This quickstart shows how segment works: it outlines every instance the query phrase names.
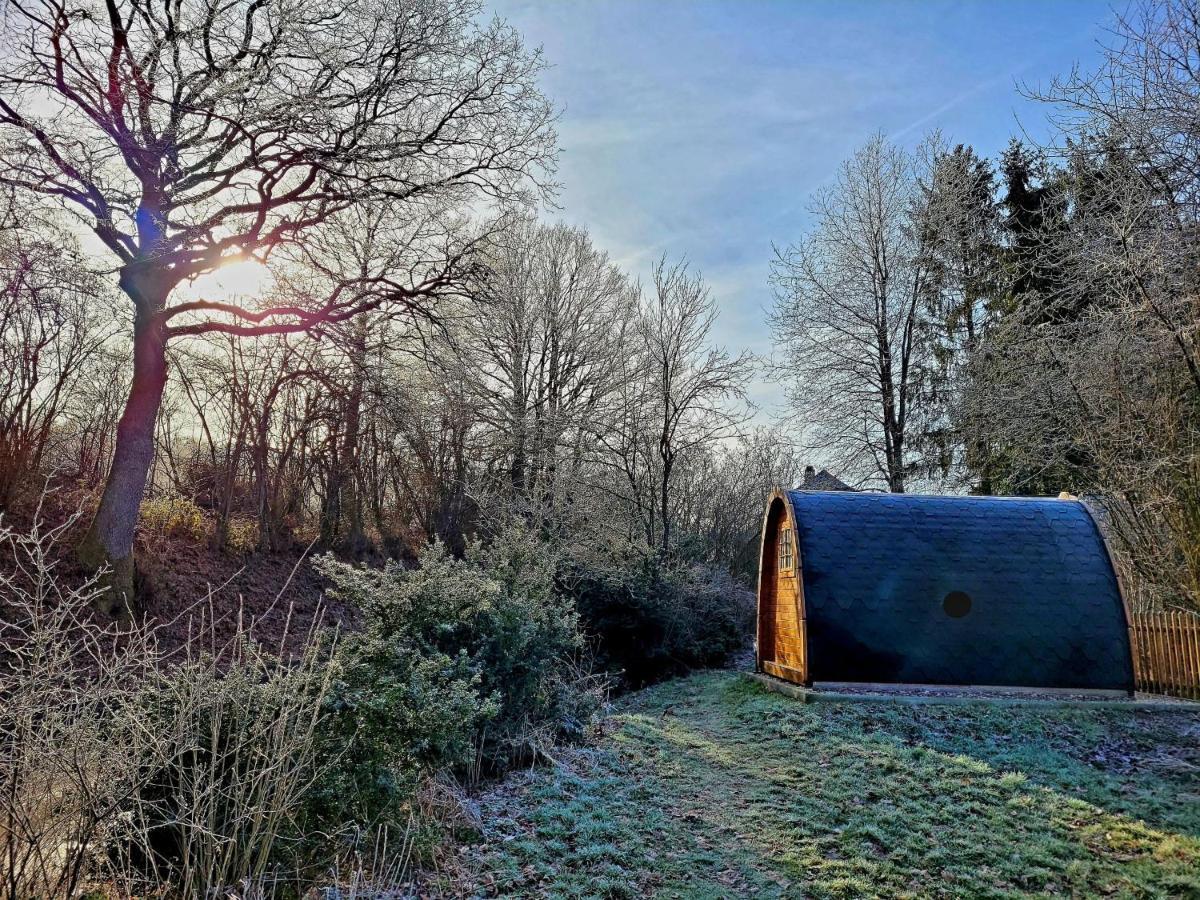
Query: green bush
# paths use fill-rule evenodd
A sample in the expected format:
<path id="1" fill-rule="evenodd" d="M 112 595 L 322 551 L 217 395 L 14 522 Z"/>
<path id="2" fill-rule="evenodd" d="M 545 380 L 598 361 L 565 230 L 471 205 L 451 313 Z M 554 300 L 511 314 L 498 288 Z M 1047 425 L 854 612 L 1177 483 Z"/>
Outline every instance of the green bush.
<path id="1" fill-rule="evenodd" d="M 441 543 L 427 547 L 414 570 L 393 564 L 382 570 L 359 568 L 324 556 L 316 565 L 332 584 L 331 593 L 362 610 L 361 628 L 343 639 L 334 656 L 334 680 L 323 737 L 325 755 L 338 760 L 319 785 L 310 808 L 315 826 L 328 829 L 348 820 L 362 824 L 406 824 L 421 776 L 446 767 L 466 777 L 538 755 L 552 741 L 582 737 L 602 699 L 595 681 L 579 672 L 585 644 L 571 600 L 554 590 L 555 560 L 535 537 L 515 531 L 502 534 L 488 546 L 471 545 L 464 559 L 455 559 Z"/>
<path id="2" fill-rule="evenodd" d="M 424 653 L 404 643 L 365 635 L 350 637 L 338 653 L 334 667 L 335 679 L 318 739 L 318 755 L 324 762 L 322 773 L 305 801 L 306 829 L 315 840 L 382 827 L 406 830 L 419 823 L 418 798 L 423 781 L 445 767 L 463 768 L 474 758 L 474 740 L 483 723 L 495 713 L 495 705 L 479 693 L 479 679 L 465 656 L 452 657 L 438 653 Z"/>
<path id="3" fill-rule="evenodd" d="M 633 688 L 698 667 L 719 665 L 747 644 L 754 620 L 754 595 L 719 567 L 663 559 L 652 550 L 630 544 L 578 553 L 563 568 L 559 579 L 565 593 L 573 598 L 585 629 L 591 638 L 596 665 L 619 676 L 625 687 Z"/>

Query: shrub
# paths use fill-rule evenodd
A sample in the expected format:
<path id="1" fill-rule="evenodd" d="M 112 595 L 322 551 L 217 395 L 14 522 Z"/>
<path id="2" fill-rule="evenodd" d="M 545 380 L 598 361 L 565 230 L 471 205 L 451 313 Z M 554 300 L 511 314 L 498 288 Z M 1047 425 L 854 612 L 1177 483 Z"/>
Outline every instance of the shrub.
<path id="1" fill-rule="evenodd" d="M 231 554 L 238 556 L 245 556 L 257 548 L 259 540 L 259 530 L 258 523 L 253 519 L 238 517 L 233 517 L 226 523 L 224 549 Z"/>
<path id="2" fill-rule="evenodd" d="M 495 706 L 479 695 L 479 679 L 464 654 L 456 657 L 421 651 L 384 638 L 364 635 L 347 638 L 350 645 L 341 649 L 333 668 L 335 677 L 327 706 L 327 716 L 317 740 L 324 771 L 304 802 L 306 828 L 317 841 L 354 834 L 363 828 L 409 828 L 417 816 L 417 798 L 424 780 L 446 766 L 466 767 L 474 757 L 474 739 L 483 721 L 495 713 Z"/>
<path id="3" fill-rule="evenodd" d="M 154 659 L 153 643 L 143 628 L 116 635 L 115 625 L 97 626 L 89 613 L 100 588 L 96 579 L 70 587 L 57 575 L 55 545 L 77 520 L 72 517 L 56 528 L 44 529 L 40 506 L 28 534 L 0 526 L 0 638 L 0 855 L 0 898 L 76 897 L 101 849 L 113 837 L 117 821 L 115 812 L 142 784 L 141 728 L 130 709 Z"/>
<path id="4" fill-rule="evenodd" d="M 318 642 L 310 636 L 299 657 L 284 664 L 239 627 L 233 641 L 218 655 L 189 648 L 184 663 L 146 678 L 133 712 L 141 728 L 143 782 L 123 806 L 126 831 L 113 852 L 122 882 L 130 894 L 153 893 L 156 886 L 171 885 L 176 897 L 209 896 L 218 888 L 240 887 L 239 894 L 260 895 L 282 872 L 291 879 L 302 863 L 299 808 L 320 773 L 316 737 L 325 713 L 330 675 Z"/>
<path id="5" fill-rule="evenodd" d="M 207 537 L 207 526 L 203 512 L 190 498 L 172 494 L 165 494 L 142 502 L 140 509 L 140 525 L 144 532 L 165 536 L 180 537 L 196 542 L 202 542 Z"/>
<path id="6" fill-rule="evenodd" d="M 647 548 L 626 544 L 577 554 L 565 564 L 559 578 L 565 592 L 574 598 L 584 626 L 592 641 L 596 664 L 621 677 L 624 686 L 636 687 L 695 668 L 723 664 L 731 654 L 746 646 L 753 625 L 754 595 L 719 567 L 666 560 Z"/>
<path id="7" fill-rule="evenodd" d="M 585 642 L 572 599 L 555 586 L 556 560 L 534 536 L 514 530 L 456 560 L 441 544 L 426 548 L 416 569 L 366 570 L 324 559 L 319 564 L 342 596 L 362 609 L 362 629 L 340 640 L 308 638 L 298 656 L 285 658 L 257 644 L 240 622 L 230 643 L 218 644 L 211 622 L 176 656 L 159 652 L 152 630 L 96 626 L 88 616 L 96 582 L 68 591 L 54 573 L 51 543 L 71 522 L 50 536 L 0 533 L 19 566 L 0 579 L 4 616 L 0 685 L 0 850 L 15 872 L 0 884 L 0 897 L 75 897 L 98 882 L 124 895 L 170 897 L 302 893 L 313 871 L 371 856 L 369 835 L 385 835 L 401 856 L 379 862 L 390 878 L 434 838 L 456 804 L 449 774 L 470 777 L 548 752 L 552 742 L 584 735 L 602 699 L 601 684 L 584 669 Z"/>
<path id="8" fill-rule="evenodd" d="M 38 515 L 28 535 L 0 527 L 0 776 L 0 899 L 63 898 L 87 894 L 164 897 L 305 895 L 306 885 L 336 883 L 397 883 L 413 852 L 411 820 L 447 816 L 432 771 L 455 759 L 465 765 L 474 757 L 477 724 L 495 714 L 496 702 L 482 694 L 468 655 L 410 653 L 390 683 L 374 681 L 396 658 L 341 652 L 333 642 L 310 635 L 297 656 L 284 658 L 256 643 L 239 618 L 232 641 L 219 644 L 212 622 L 199 626 L 195 640 L 171 657 L 159 650 L 153 629 L 95 624 L 90 608 L 99 588 L 95 579 L 73 588 L 56 572 L 57 542 L 76 519 L 45 532 Z M 363 758 L 346 755 L 346 720 L 338 711 L 339 702 L 384 719 L 413 765 L 406 771 L 412 803 L 399 829 L 348 829 L 350 840 L 334 844 L 304 832 L 318 787 L 341 784 L 349 791 L 343 803 L 353 809 Z M 341 676 L 336 703 L 331 690 L 334 675 Z"/>
<path id="9" fill-rule="evenodd" d="M 181 664 L 159 652 L 153 629 L 97 624 L 90 612 L 100 584 L 96 578 L 73 587 L 57 574 L 55 545 L 76 520 L 45 531 L 39 510 L 27 535 L 0 527 L 0 601 L 0 854 L 6 870 L 0 881 L 0 897 L 15 900 L 80 896 L 88 886 L 100 882 L 126 895 L 174 897 L 215 896 L 239 884 L 243 896 L 260 890 L 279 869 L 294 873 L 298 865 L 295 812 L 317 773 L 314 736 L 324 711 L 329 675 L 316 641 L 308 641 L 300 657 L 283 665 L 275 655 L 256 645 L 239 625 L 232 644 L 222 648 L 206 638 L 186 647 Z"/>
<path id="10" fill-rule="evenodd" d="M 338 596 L 363 610 L 362 629 L 344 640 L 337 653 L 326 751 L 343 761 L 324 782 L 310 811 L 325 828 L 341 820 L 402 823 L 411 810 L 414 788 L 422 774 L 444 766 L 469 776 L 544 752 L 551 741 L 582 736 L 600 703 L 599 684 L 582 672 L 578 661 L 585 644 L 571 600 L 554 590 L 555 561 L 535 537 L 515 531 L 502 534 L 488 546 L 470 545 L 465 559 L 455 559 L 441 543 L 427 547 L 412 570 L 393 564 L 381 571 L 359 568 L 324 557 L 317 562 Z"/>

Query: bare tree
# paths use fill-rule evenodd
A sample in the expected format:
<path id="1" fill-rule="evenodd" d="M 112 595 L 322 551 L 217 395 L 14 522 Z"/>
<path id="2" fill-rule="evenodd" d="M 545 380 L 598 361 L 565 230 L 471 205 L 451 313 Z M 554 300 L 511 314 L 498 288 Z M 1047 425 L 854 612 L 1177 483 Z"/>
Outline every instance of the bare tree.
<path id="1" fill-rule="evenodd" d="M 157 448 L 158 459 L 165 464 L 170 489 L 190 498 L 214 513 L 216 546 L 225 547 L 232 518 L 239 516 L 258 521 L 258 545 L 263 549 L 280 549 L 288 544 L 284 515 L 296 511 L 294 458 L 317 439 L 324 405 L 312 401 L 330 397 L 332 377 L 321 361 L 321 346 L 285 335 L 248 338 L 213 335 L 176 350 L 178 378 L 164 405 Z M 178 411 L 169 410 L 173 398 Z"/>
<path id="2" fill-rule="evenodd" d="M 1063 488 L 1100 496 L 1119 546 L 1137 577 L 1137 599 L 1156 604 L 1200 607 L 1200 298 L 1200 119 L 1200 5 L 1194 0 L 1143 3 L 1121 22 L 1097 72 L 1076 71 L 1055 83 L 1042 98 L 1053 103 L 1067 142 L 1058 205 L 1067 211 L 1063 227 L 1042 234 L 1033 251 L 1062 275 L 1051 294 L 1020 306 L 996 328 L 973 364 L 974 383 L 965 401 L 970 426 L 1029 473 L 1062 472 L 1071 479 Z"/>
<path id="3" fill-rule="evenodd" d="M 1091 167 L 1089 218 L 1101 217 L 1098 242 L 1079 242 L 1072 250 L 1073 260 L 1103 254 L 1120 259 L 1119 275 L 1128 298 L 1174 335 L 1175 348 L 1196 389 L 1200 391 L 1200 284 L 1197 267 L 1200 221 L 1200 121 L 1195 113 L 1200 104 L 1200 0 L 1148 0 L 1119 21 L 1114 43 L 1105 50 L 1103 65 L 1094 73 L 1073 72 L 1069 77 L 1056 80 L 1046 93 L 1033 95 L 1057 108 L 1056 122 L 1086 151 L 1097 144 L 1105 159 Z"/>
<path id="4" fill-rule="evenodd" d="M 494 450 L 505 471 L 512 502 L 524 514 L 548 515 L 559 499 L 560 487 L 576 479 L 592 434 L 604 426 L 607 403 L 618 386 L 620 356 L 627 350 L 636 313 L 636 298 L 631 284 L 605 253 L 595 248 L 585 231 L 561 225 L 541 226 L 529 220 L 499 234 L 489 249 L 485 273 L 473 290 L 474 299 L 466 308 L 457 363 L 478 404 L 479 413 L 500 443 Z"/>
<path id="5" fill-rule="evenodd" d="M 1185 225 L 1194 227 L 1200 210 L 1200 125 L 1195 112 L 1200 102 L 1200 6 L 1199 0 L 1140 0 L 1119 17 L 1110 42 L 1102 51 L 1102 63 L 1093 71 L 1074 68 L 1069 75 L 1055 79 L 1047 90 L 1027 92 L 1034 98 L 1052 104 L 1051 116 L 1064 134 L 1078 138 L 1085 134 L 1102 135 L 1132 161 L 1139 178 L 1160 200 L 1169 203 Z"/>
<path id="6" fill-rule="evenodd" d="M 672 548 L 673 528 L 677 518 L 677 467 L 682 459 L 736 436 L 748 416 L 746 389 L 755 361 L 747 351 L 735 354 L 710 343 L 718 309 L 700 274 L 691 274 L 685 261 L 670 266 L 664 256 L 652 270 L 653 295 L 644 302 L 638 322 L 640 372 L 634 402 L 639 406 L 614 435 L 620 442 L 620 453 L 631 489 L 646 518 L 647 539 L 665 554 Z M 641 495 L 649 488 L 654 492 L 653 501 Z"/>
<path id="7" fill-rule="evenodd" d="M 113 566 L 114 609 L 122 609 L 132 593 L 132 535 L 153 452 L 154 424 L 167 378 L 166 345 L 174 337 L 215 332 L 246 336 L 268 333 L 307 333 L 387 302 L 403 303 L 436 290 L 449 277 L 444 265 L 352 280 L 327 293 L 278 305 L 235 304 L 219 298 L 170 303 L 178 285 L 233 258 L 266 256 L 290 243 L 303 255 L 305 234 L 360 204 L 380 202 L 396 214 L 428 216 L 432 208 L 482 195 L 506 200 L 521 193 L 554 158 L 553 111 L 533 83 L 541 63 L 502 22 L 476 26 L 477 3 L 465 0 L 400 5 L 354 0 L 331 7 L 290 0 L 174 0 L 163 5 L 141 0 L 13 0 L 6 9 L 0 69 L 0 182 L 63 201 L 82 217 L 118 263 L 120 286 L 134 306 L 133 379 L 103 497 L 80 551 L 86 562 Z"/>
<path id="8" fill-rule="evenodd" d="M 17 487 L 42 471 L 44 463 L 53 466 L 64 460 L 46 458 L 55 451 L 54 444 L 69 437 L 68 413 L 74 392 L 86 383 L 117 330 L 108 305 L 105 284 L 85 266 L 78 244 L 67 230 L 41 212 L 20 204 L 11 193 L 0 199 L 0 510 L 10 502 Z"/>
<path id="9" fill-rule="evenodd" d="M 465 537 L 476 521 L 477 503 L 471 485 L 486 456 L 481 435 L 481 415 L 473 394 L 454 365 L 397 364 L 394 360 L 385 385 L 380 385 L 380 486 L 387 490 L 402 525 L 414 525 L 422 540 L 440 539 L 459 553 L 465 548 Z"/>
<path id="10" fill-rule="evenodd" d="M 650 389 L 649 358 L 641 338 L 644 332 L 640 327 L 626 350 L 617 360 L 617 388 L 606 407 L 605 427 L 595 432 L 601 451 L 600 470 L 592 480 L 593 486 L 608 497 L 610 515 L 603 519 L 617 535 L 631 542 L 640 536 L 648 547 L 655 547 L 659 526 L 659 506 L 661 470 L 655 436 Z"/>
<path id="11" fill-rule="evenodd" d="M 708 447 L 684 460 L 677 481 L 677 503 L 678 529 L 695 538 L 699 555 L 707 561 L 715 563 L 748 580 L 758 573 L 763 501 L 773 488 L 798 485 L 805 466 L 797 450 L 780 429 L 759 427 L 733 441 Z"/>
<path id="12" fill-rule="evenodd" d="M 916 160 L 878 135 L 844 164 L 833 187 L 818 193 L 812 202 L 813 230 L 797 244 L 776 251 L 772 277 L 777 296 L 771 322 L 784 355 L 783 375 L 790 383 L 789 396 L 801 421 L 810 428 L 807 438 L 813 449 L 832 455 L 843 469 L 861 477 L 880 477 L 893 492 L 903 492 L 913 464 L 910 426 L 921 399 L 921 301 L 929 276 L 913 222 L 918 195 Z"/>

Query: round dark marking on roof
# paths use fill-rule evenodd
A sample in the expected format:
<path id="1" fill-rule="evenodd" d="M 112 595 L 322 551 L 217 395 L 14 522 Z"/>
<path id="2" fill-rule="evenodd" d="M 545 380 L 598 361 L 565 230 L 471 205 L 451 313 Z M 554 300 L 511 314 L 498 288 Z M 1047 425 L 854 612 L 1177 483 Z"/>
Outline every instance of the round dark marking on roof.
<path id="1" fill-rule="evenodd" d="M 943 609 L 948 616 L 955 618 L 961 618 L 967 615 L 970 611 L 972 603 L 971 597 L 966 593 L 962 591 L 952 591 L 945 596 L 943 603 Z"/>

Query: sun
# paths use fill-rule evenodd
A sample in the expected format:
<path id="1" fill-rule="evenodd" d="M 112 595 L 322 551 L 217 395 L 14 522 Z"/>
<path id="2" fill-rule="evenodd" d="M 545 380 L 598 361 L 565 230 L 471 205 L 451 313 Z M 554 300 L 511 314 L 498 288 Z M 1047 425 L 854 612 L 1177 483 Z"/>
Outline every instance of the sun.
<path id="1" fill-rule="evenodd" d="M 273 284 L 273 278 L 269 269 L 255 258 L 238 258 L 222 265 L 216 269 L 198 276 L 184 288 L 189 299 L 206 300 L 221 302 L 237 302 L 258 299 L 270 290 Z"/>

